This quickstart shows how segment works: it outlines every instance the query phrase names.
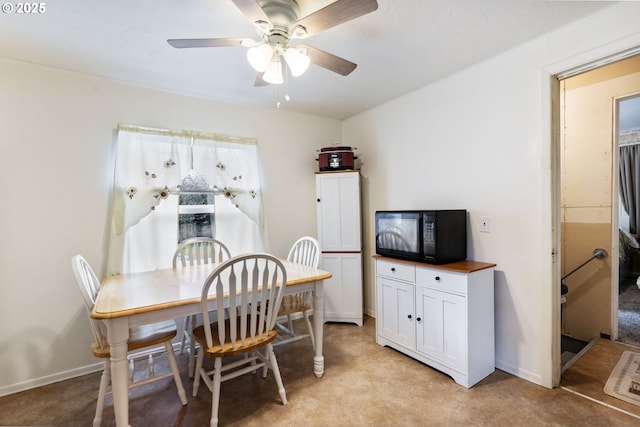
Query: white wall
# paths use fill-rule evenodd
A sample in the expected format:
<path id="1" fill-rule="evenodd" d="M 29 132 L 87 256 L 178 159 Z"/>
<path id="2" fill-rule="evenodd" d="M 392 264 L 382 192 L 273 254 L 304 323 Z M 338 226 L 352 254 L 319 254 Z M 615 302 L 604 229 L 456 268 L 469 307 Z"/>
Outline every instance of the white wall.
<path id="1" fill-rule="evenodd" d="M 0 141 L 1 153 L 0 182 L 2 186 L 0 221 L 2 236 L 0 240 L 0 395 L 81 373 L 89 365 L 96 363 L 89 350 L 90 332 L 70 263 L 71 256 L 81 252 L 100 275 L 104 272 L 115 145 L 115 128 L 121 123 L 167 128 L 188 129 L 256 137 L 263 166 L 264 200 L 273 253 L 285 256 L 291 243 L 302 234 L 315 235 L 315 193 L 316 149 L 341 139 L 341 121 L 292 113 L 283 110 L 246 108 L 133 87 L 115 82 L 7 60 L 0 60 Z"/>
<path id="2" fill-rule="evenodd" d="M 550 75 L 640 44 L 640 3 L 627 2 L 581 22 L 541 38 L 381 106 L 346 120 L 343 125 L 343 143 L 360 148 L 364 188 L 365 304 L 369 313 L 374 309 L 374 268 L 370 256 L 375 253 L 373 215 L 376 210 L 466 208 L 469 212 L 468 259 L 497 263 L 495 279 L 496 303 L 496 367 L 542 385 L 552 387 L 555 374 L 552 362 L 554 325 L 552 320 L 559 310 L 559 290 L 551 255 L 555 244 L 552 232 L 553 196 Z M 487 234 L 478 231 L 480 216 L 490 216 L 491 232 Z"/>

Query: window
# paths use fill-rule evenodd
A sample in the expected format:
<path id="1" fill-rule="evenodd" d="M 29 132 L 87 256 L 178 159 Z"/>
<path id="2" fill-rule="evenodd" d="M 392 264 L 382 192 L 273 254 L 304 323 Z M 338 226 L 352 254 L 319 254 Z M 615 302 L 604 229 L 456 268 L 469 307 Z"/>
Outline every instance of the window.
<path id="1" fill-rule="evenodd" d="M 186 238 L 197 236 L 212 236 L 224 242 L 233 254 L 268 250 L 262 212 L 261 184 L 256 139 L 187 131 L 175 131 L 126 126 L 119 126 L 114 177 L 112 218 L 109 249 L 108 274 L 153 270 L 160 268 L 170 268 L 172 256 L 178 243 Z"/>
<path id="2" fill-rule="evenodd" d="M 204 178 L 194 173 L 190 173 L 182 180 L 178 196 L 178 243 L 190 238 L 199 237 L 216 237 L 215 228 L 215 193 Z"/>

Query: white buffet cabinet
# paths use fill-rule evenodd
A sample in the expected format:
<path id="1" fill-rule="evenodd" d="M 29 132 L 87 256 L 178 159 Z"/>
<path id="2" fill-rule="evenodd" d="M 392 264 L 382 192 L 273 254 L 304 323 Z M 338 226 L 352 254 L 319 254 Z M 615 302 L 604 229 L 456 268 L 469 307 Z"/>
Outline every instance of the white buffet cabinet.
<path id="1" fill-rule="evenodd" d="M 375 256 L 376 272 L 376 340 L 379 345 L 388 346 L 451 376 L 456 383 L 469 388 L 495 371 L 494 329 L 494 264 L 471 261 L 463 261 L 440 265 L 435 265 Z"/>

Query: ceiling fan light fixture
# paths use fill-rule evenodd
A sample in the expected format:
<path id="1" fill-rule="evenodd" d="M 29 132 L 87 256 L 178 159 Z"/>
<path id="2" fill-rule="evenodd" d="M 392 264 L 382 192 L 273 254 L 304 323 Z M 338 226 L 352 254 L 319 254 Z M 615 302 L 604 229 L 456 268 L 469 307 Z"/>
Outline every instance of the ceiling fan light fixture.
<path id="1" fill-rule="evenodd" d="M 292 30 L 292 34 L 291 37 L 294 38 L 306 38 L 308 35 L 306 28 L 300 25 L 298 25 Z"/>
<path id="2" fill-rule="evenodd" d="M 265 72 L 268 68 L 271 62 L 273 55 L 273 48 L 267 43 L 263 43 L 259 45 L 252 47 L 247 50 L 247 57 L 248 61 L 254 70 L 261 72 Z"/>
<path id="3" fill-rule="evenodd" d="M 259 35 L 261 36 L 268 33 L 271 29 L 271 26 L 269 22 L 263 20 L 259 20 L 255 22 L 255 25 Z"/>
<path id="4" fill-rule="evenodd" d="M 289 47 L 284 51 L 283 55 L 291 71 L 292 76 L 297 77 L 301 75 L 306 71 L 310 64 L 310 59 L 303 50 L 293 47 Z"/>
<path id="5" fill-rule="evenodd" d="M 272 84 L 280 84 L 284 83 L 283 75 L 282 70 L 282 65 L 280 61 L 279 57 L 274 57 L 272 61 L 268 64 L 267 68 L 262 77 L 265 82 Z"/>

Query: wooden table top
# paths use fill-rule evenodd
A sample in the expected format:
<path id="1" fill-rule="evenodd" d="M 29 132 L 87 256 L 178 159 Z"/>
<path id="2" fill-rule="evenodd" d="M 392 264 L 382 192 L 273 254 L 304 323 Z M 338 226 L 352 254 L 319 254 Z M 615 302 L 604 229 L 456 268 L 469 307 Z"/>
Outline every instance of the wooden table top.
<path id="1" fill-rule="evenodd" d="M 136 273 L 109 276 L 103 280 L 91 317 L 101 319 L 115 318 L 199 302 L 204 281 L 213 270 L 217 264 L 205 264 L 177 270 L 167 269 Z M 287 287 L 332 278 L 331 273 L 322 270 L 282 260 L 287 273 Z"/>

